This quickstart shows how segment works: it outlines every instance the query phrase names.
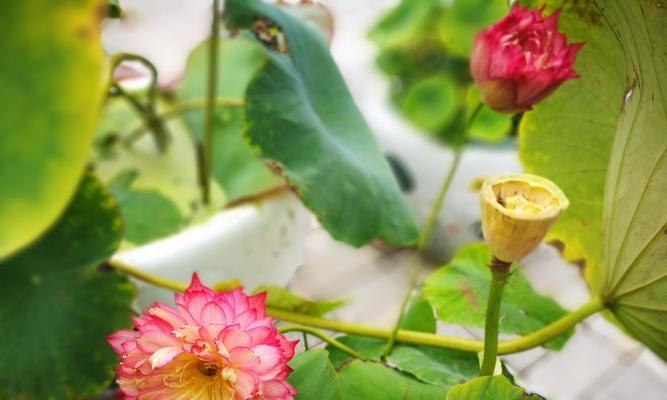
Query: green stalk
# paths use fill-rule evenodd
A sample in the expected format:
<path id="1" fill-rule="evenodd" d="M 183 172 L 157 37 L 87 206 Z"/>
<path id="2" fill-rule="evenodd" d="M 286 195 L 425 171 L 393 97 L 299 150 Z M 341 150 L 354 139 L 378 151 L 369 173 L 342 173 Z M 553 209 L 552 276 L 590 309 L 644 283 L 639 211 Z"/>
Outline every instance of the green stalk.
<path id="1" fill-rule="evenodd" d="M 213 149 L 214 117 L 217 86 L 217 77 L 218 47 L 220 32 L 220 0 L 213 0 L 213 13 L 211 33 L 209 44 L 208 67 L 207 96 L 207 106 L 205 112 L 204 142 L 201 156 L 201 160 L 198 164 L 200 171 L 200 182 L 202 193 L 202 202 L 207 205 L 210 204 L 210 181 L 213 158 Z"/>
<path id="2" fill-rule="evenodd" d="M 164 152 L 167 148 L 168 140 L 167 130 L 162 119 L 158 116 L 156 103 L 157 95 L 157 82 L 158 72 L 154 65 L 144 57 L 132 54 L 121 53 L 114 56 L 112 59 L 111 74 L 123 61 L 136 61 L 142 63 L 150 71 L 151 79 L 148 90 L 148 100 L 145 105 L 140 102 L 133 96 L 123 90 L 121 86 L 113 81 L 113 77 L 110 78 L 110 88 L 114 89 L 116 93 L 127 99 L 144 120 L 144 125 L 149 128 L 154 138 L 157 147 L 160 152 Z"/>
<path id="3" fill-rule="evenodd" d="M 332 337 L 327 335 L 322 332 L 310 327 L 304 326 L 292 325 L 281 327 L 277 330 L 281 333 L 292 332 L 296 331 L 304 333 L 304 343 L 307 348 L 306 339 L 306 334 L 310 334 L 319 338 L 333 347 L 338 349 L 343 352 L 353 357 L 363 361 L 368 360 L 363 355 L 355 351 L 346 345 Z"/>
<path id="4" fill-rule="evenodd" d="M 482 364 L 479 376 L 491 376 L 494 372 L 498 350 L 498 342 L 499 326 L 500 308 L 505 284 L 509 275 L 509 270 L 512 263 L 506 263 L 498 260 L 494 257 L 491 264 L 492 274 L 486 312 L 484 336 L 484 351 Z"/>
<path id="5" fill-rule="evenodd" d="M 443 204 L 452 182 L 460 164 L 462 153 L 462 148 L 458 147 L 454 149 L 454 158 L 449 170 L 442 183 L 437 196 L 430 208 L 425 221 L 421 229 L 416 248 L 418 254 L 421 254 L 428 245 L 432 236 L 433 231 L 441 211 Z M 393 329 L 383 353 L 383 357 L 387 356 L 392 352 L 396 339 L 396 335 L 402 323 L 410 297 L 418 283 L 422 263 L 419 259 L 415 262 L 409 289 L 404 298 L 401 305 L 399 316 Z M 484 104 L 480 102 L 474 109 L 466 122 L 465 129 L 466 133 L 470 126 L 481 109 Z"/>
<path id="6" fill-rule="evenodd" d="M 208 100 L 202 100 L 198 99 L 189 101 L 182 102 L 175 105 L 167 111 L 157 115 L 157 118 L 162 121 L 166 121 L 178 117 L 195 110 L 205 109 L 208 105 Z M 126 146 L 130 146 L 144 134 L 150 127 L 144 122 L 124 138 L 123 142 Z M 241 99 L 227 98 L 217 98 L 215 101 L 215 108 L 236 107 L 243 107 L 245 102 Z"/>
<path id="7" fill-rule="evenodd" d="M 596 298 L 582 307 L 567 314 L 560 319 L 537 331 L 522 337 L 513 340 L 503 341 L 498 344 L 498 354 L 509 354 L 524 351 L 541 345 L 561 335 L 590 315 L 603 310 L 605 307 L 601 300 Z M 296 312 L 267 307 L 265 312 L 279 320 L 309 327 L 350 334 L 371 337 L 388 340 L 392 336 L 392 331 L 385 329 L 326 319 Z M 395 338 L 397 342 L 435 347 L 477 353 L 484 349 L 484 342 L 477 340 L 404 330 L 399 329 L 396 333 Z M 184 283 L 156 276 L 138 269 L 117 259 L 111 259 L 104 265 L 108 267 L 159 287 L 182 293 L 188 287 Z"/>

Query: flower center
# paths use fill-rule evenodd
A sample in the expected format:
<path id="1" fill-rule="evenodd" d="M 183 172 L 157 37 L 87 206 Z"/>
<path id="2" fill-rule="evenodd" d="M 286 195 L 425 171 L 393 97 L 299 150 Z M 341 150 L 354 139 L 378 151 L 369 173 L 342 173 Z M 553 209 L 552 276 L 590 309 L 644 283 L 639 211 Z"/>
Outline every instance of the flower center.
<path id="1" fill-rule="evenodd" d="M 199 371 L 203 374 L 207 376 L 215 376 L 219 371 L 219 367 L 216 363 L 212 362 L 206 362 L 200 361 L 198 365 Z"/>

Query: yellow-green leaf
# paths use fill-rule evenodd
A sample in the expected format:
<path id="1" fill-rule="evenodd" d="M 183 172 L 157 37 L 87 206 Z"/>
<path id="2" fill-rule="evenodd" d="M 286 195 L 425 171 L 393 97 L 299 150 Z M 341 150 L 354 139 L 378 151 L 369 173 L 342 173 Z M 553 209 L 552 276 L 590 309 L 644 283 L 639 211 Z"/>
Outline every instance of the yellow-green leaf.
<path id="1" fill-rule="evenodd" d="M 95 0 L 63 0 L 58 2 L 40 1 L 18 1 L 4 2 L 0 16 L 2 35 L 0 42 L 0 155 L 0 217 L 3 227 L 0 231 L 0 259 L 25 246 L 41 234 L 57 219 L 72 196 L 83 171 L 90 145 L 101 98 L 102 76 L 102 55 L 99 43 L 99 7 L 105 5 Z"/>

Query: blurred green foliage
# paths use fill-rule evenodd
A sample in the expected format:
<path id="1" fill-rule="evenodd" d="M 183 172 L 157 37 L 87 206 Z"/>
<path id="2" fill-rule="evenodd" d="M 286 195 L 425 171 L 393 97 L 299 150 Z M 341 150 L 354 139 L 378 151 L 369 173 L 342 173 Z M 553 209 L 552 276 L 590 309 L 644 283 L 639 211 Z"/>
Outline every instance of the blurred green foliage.
<path id="1" fill-rule="evenodd" d="M 484 107 L 474 118 L 466 135 L 465 126 L 474 109 L 478 107 L 480 101 L 469 72 L 469 58 L 475 34 L 502 17 L 508 10 L 507 2 L 500 0 L 456 0 L 448 2 L 440 0 L 403 0 L 400 4 L 388 11 L 369 32 L 370 39 L 376 43 L 380 50 L 377 59 L 377 65 L 391 80 L 391 100 L 404 117 L 420 130 L 435 136 L 444 143 L 453 146 L 460 146 L 471 140 L 496 143 L 507 137 L 513 126 L 511 116 L 494 112 Z"/>

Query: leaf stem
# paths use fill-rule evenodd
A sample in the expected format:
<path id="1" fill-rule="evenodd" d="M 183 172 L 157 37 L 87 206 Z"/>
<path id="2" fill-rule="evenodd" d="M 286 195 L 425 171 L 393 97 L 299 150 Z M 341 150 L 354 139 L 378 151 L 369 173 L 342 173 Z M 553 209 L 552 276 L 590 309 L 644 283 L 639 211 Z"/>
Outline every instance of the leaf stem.
<path id="1" fill-rule="evenodd" d="M 110 267 L 133 277 L 140 280 L 162 288 L 169 289 L 176 292 L 184 292 L 187 288 L 186 284 L 148 273 L 132 266 L 116 258 L 117 259 L 111 259 L 107 261 L 106 266 Z"/>
<path id="2" fill-rule="evenodd" d="M 479 376 L 491 376 L 494 372 L 498 350 L 499 320 L 503 292 L 509 273 L 511 263 L 504 262 L 498 259 L 494 256 L 491 262 L 491 270 L 492 276 L 487 304 L 484 335 L 484 350 L 482 364 Z"/>
<path id="3" fill-rule="evenodd" d="M 276 185 L 254 193 L 244 196 L 235 199 L 230 201 L 225 204 L 224 209 L 228 209 L 233 208 L 250 203 L 255 203 L 277 195 L 279 195 L 289 190 L 290 188 L 288 184 L 284 183 L 282 184 Z"/>
<path id="4" fill-rule="evenodd" d="M 509 354 L 521 352 L 536 347 L 540 346 L 556 338 L 564 333 L 589 316 L 605 309 L 606 306 L 600 298 L 594 297 L 589 302 L 577 309 L 569 312 L 561 318 L 542 328 L 536 331 L 519 338 L 500 342 L 498 348 L 498 354 Z"/>
<path id="5" fill-rule="evenodd" d="M 158 116 L 156 111 L 157 85 L 158 72 L 155 66 L 145 58 L 138 55 L 125 53 L 121 53 L 113 56 L 111 64 L 111 73 L 109 89 L 122 96 L 127 99 L 130 103 L 142 117 L 144 120 L 144 125 L 149 128 L 153 134 L 158 149 L 161 153 L 165 151 L 168 143 L 168 136 L 164 123 Z M 124 61 L 136 61 L 141 63 L 149 70 L 151 77 L 148 89 L 148 101 L 144 105 L 132 95 L 128 93 L 117 83 L 113 81 L 113 74 L 116 68 Z"/>
<path id="6" fill-rule="evenodd" d="M 213 160 L 213 149 L 214 143 L 213 139 L 215 102 L 217 89 L 218 47 L 220 32 L 220 0 L 213 0 L 213 14 L 211 31 L 211 35 L 209 43 L 208 68 L 207 95 L 207 106 L 205 110 L 205 117 L 204 138 L 202 159 L 199 165 L 202 171 L 200 171 L 202 196 L 202 200 L 205 205 L 210 204 L 210 179 Z"/>
<path id="7" fill-rule="evenodd" d="M 208 99 L 199 99 L 178 103 L 170 109 L 156 116 L 163 121 L 178 117 L 189 112 L 200 109 L 205 109 L 208 105 Z M 142 124 L 134 129 L 123 141 L 126 146 L 130 146 L 144 134 L 149 128 L 146 124 Z M 215 101 L 215 108 L 234 107 L 243 107 L 245 103 L 242 99 L 228 98 L 217 98 Z"/>
<path id="8" fill-rule="evenodd" d="M 421 254 L 430 242 L 433 231 L 441 211 L 443 204 L 452 182 L 460 164 L 462 153 L 461 147 L 454 150 L 454 157 L 451 165 L 441 185 L 436 198 L 432 204 L 420 232 L 418 239 L 416 248 L 418 253 Z M 418 258 L 414 264 L 408 291 L 403 299 L 398 317 L 383 353 L 383 357 L 387 357 L 392 352 L 396 339 L 396 334 L 400 328 L 411 295 L 418 283 L 421 270 L 422 261 Z M 466 131 L 481 107 L 477 106 L 466 125 Z"/>
<path id="9" fill-rule="evenodd" d="M 353 357 L 363 361 L 368 360 L 363 355 L 355 351 L 346 345 L 332 337 L 327 335 L 320 331 L 310 327 L 297 325 L 290 325 L 278 328 L 279 333 L 294 332 L 301 332 L 305 334 L 309 334 L 317 337 L 328 344 Z M 304 341 L 306 336 L 304 334 Z"/>
<path id="10" fill-rule="evenodd" d="M 430 209 L 419 236 L 417 244 L 417 250 L 420 252 L 424 250 L 428 244 L 430 240 L 445 198 L 451 186 L 451 184 L 460 164 L 462 152 L 460 148 L 454 149 L 454 157 L 448 172 L 443 181 L 437 196 Z"/>
<path id="11" fill-rule="evenodd" d="M 561 335 L 590 315 L 602 310 L 606 307 L 600 299 L 594 298 L 590 302 L 537 331 L 519 338 L 498 342 L 498 354 L 511 354 L 527 350 L 541 345 Z M 283 321 L 315 328 L 356 335 L 365 336 L 388 340 L 392 334 L 391 330 L 337 321 L 270 307 L 266 307 L 267 314 Z M 435 347 L 477 353 L 483 350 L 484 343 L 478 340 L 440 335 L 399 329 L 396 335 L 397 342 Z M 111 259 L 105 265 L 150 284 L 177 292 L 184 292 L 187 288 L 187 284 L 154 275 L 140 270 L 118 259 Z"/>
<path id="12" fill-rule="evenodd" d="M 158 72 L 155 66 L 147 59 L 139 55 L 127 53 L 119 53 L 113 55 L 111 61 L 111 70 L 110 85 L 114 85 L 113 76 L 115 70 L 122 62 L 129 61 L 136 61 L 142 64 L 148 69 L 151 76 L 151 80 L 149 84 L 149 102 L 154 105 L 156 97 L 157 85 Z"/>

